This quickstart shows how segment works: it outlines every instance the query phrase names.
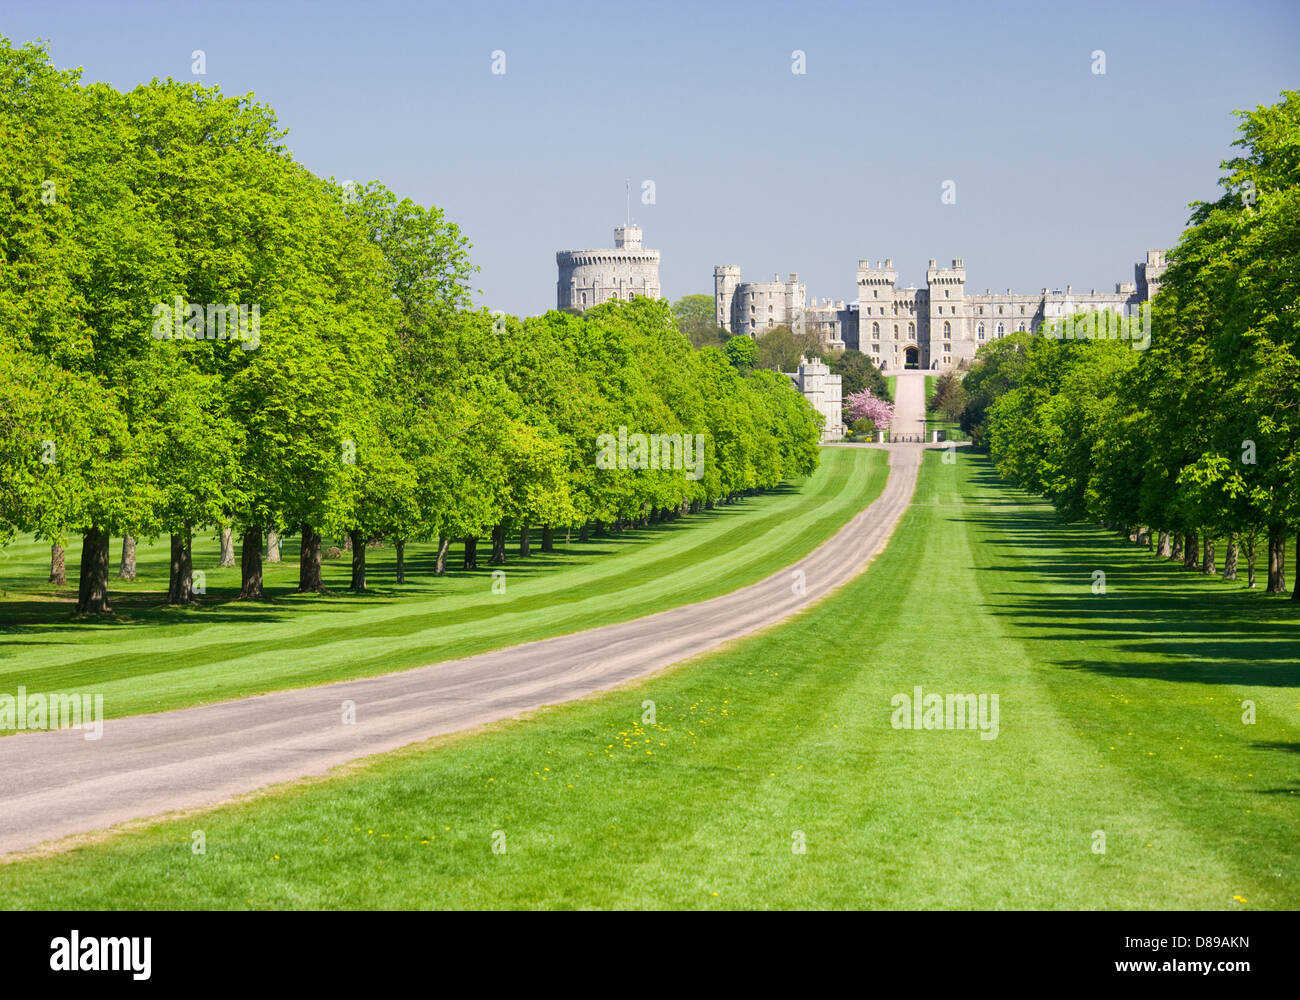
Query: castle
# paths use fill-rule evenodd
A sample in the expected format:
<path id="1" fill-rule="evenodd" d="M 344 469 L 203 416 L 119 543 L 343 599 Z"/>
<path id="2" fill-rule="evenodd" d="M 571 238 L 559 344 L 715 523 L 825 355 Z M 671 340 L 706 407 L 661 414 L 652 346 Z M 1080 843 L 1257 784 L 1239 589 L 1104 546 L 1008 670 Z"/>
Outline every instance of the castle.
<path id="1" fill-rule="evenodd" d="M 788 281 L 742 282 L 739 266 L 715 266 L 715 313 L 718 326 L 733 334 L 760 335 L 766 329 L 786 324 L 797 332 L 816 333 L 826 349 L 860 349 L 883 370 L 906 368 L 949 369 L 971 361 L 980 345 L 1015 331 L 1037 331 L 1045 321 L 1088 310 L 1112 310 L 1129 317 L 1154 296 L 1166 267 L 1163 250 L 1147 250 L 1146 261 L 1135 265 L 1135 282 L 1117 282 L 1114 293 L 1076 292 L 1070 287 L 1031 294 L 966 293 L 964 260 L 954 258 L 951 267 L 938 267 L 935 258 L 929 261 L 924 289 L 898 287 L 892 259 L 857 262 L 857 303 L 807 301 L 806 288 L 792 272 Z"/>
<path id="2" fill-rule="evenodd" d="M 558 273 L 557 290 L 557 308 L 561 310 L 581 311 L 609 300 L 630 301 L 636 294 L 655 299 L 660 297 L 659 270 L 659 251 L 642 248 L 642 228 L 630 224 L 615 228 L 615 247 L 611 249 L 569 250 L 556 252 Z"/>

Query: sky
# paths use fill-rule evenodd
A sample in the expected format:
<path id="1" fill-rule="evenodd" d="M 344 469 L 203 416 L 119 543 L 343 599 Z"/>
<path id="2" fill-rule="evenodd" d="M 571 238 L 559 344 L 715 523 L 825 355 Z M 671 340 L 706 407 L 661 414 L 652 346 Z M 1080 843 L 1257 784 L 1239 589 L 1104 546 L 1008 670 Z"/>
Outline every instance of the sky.
<path id="1" fill-rule="evenodd" d="M 555 307 L 556 250 L 612 247 L 614 227 L 626 218 L 625 183 L 647 247 L 660 250 L 663 295 L 712 294 L 714 264 L 735 264 L 753 281 L 797 272 L 813 298 L 854 299 L 857 260 L 893 258 L 902 285 L 923 285 L 928 259 L 964 258 L 968 290 L 1112 289 L 1150 249 L 1173 246 L 1187 221 L 1189 202 L 1216 197 L 1220 161 L 1233 154 L 1237 110 L 1276 102 L 1281 90 L 1300 87 L 1300 5 L 1294 1 L 1215 3 L 766 3 L 579 3 L 81 2 L 0 0 L 0 32 L 15 43 L 46 39 L 54 63 L 125 90 L 154 78 L 197 79 L 230 95 L 252 94 L 275 109 L 295 158 L 320 177 L 381 181 L 400 195 L 441 207 L 473 243 L 475 303 L 524 316 Z M 193 51 L 202 49 L 206 73 L 194 75 Z"/>

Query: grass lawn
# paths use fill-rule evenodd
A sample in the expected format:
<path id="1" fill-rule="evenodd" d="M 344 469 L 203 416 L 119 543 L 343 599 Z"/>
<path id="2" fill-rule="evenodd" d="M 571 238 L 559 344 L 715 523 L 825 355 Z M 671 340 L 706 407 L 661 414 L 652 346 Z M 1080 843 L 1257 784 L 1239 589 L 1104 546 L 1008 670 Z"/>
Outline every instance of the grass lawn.
<path id="1" fill-rule="evenodd" d="M 792 622 L 619 691 L 537 713 L 533 718 L 375 759 L 355 772 L 38 860 L 0 866 L 0 903 L 8 907 L 446 907 L 1295 908 L 1300 905 L 1300 777 L 1298 608 L 1288 601 L 1187 572 L 1092 527 L 1057 524 L 1050 509 L 998 484 L 983 457 L 963 451 L 950 466 L 928 452 L 914 504 L 870 571 Z M 926 692 L 999 695 L 999 736 L 983 741 L 977 731 L 893 729 L 891 699 L 920 685 Z M 1092 570 L 1107 573 L 1106 594 L 1092 594 Z M 195 829 L 205 830 L 207 854 L 190 852 Z M 1255 724 L 1242 724 L 1242 700 L 1256 703 Z M 655 702 L 655 721 L 642 717 L 646 700 Z"/>
<path id="2" fill-rule="evenodd" d="M 505 570 L 506 593 L 493 594 L 489 541 L 479 540 L 480 571 L 464 572 L 459 543 L 452 548 L 445 577 L 433 575 L 435 547 L 408 545 L 406 585 L 395 585 L 393 548 L 373 549 L 367 553 L 369 594 L 348 593 L 349 557 L 324 562 L 328 595 L 297 595 L 297 539 L 287 541 L 282 564 L 266 564 L 269 602 L 238 602 L 239 569 L 218 569 L 218 543 L 210 538 L 196 539 L 195 567 L 207 573 L 207 594 L 198 608 L 166 607 L 167 541 L 138 547 L 138 579 L 132 584 L 110 579 L 115 620 L 79 620 L 72 615 L 79 547 L 69 551 L 68 589 L 48 586 L 48 546 L 25 542 L 0 551 L 0 691 L 102 692 L 106 716 L 124 716 L 394 671 L 641 616 L 732 591 L 793 563 L 830 536 L 878 495 L 888 471 L 884 451 L 827 448 L 818 471 L 809 479 L 742 502 L 660 525 L 567 544 L 560 534 L 553 553 L 540 553 L 540 532 L 533 532 L 534 556 L 521 560 L 513 544 Z"/>

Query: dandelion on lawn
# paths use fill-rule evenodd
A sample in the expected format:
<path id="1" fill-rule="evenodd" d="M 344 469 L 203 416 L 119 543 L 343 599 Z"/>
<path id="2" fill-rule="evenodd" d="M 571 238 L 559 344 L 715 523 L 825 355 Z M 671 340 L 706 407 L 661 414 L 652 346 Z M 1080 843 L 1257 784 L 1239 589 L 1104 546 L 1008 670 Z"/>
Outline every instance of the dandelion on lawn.
<path id="1" fill-rule="evenodd" d="M 1234 895 L 1233 900 L 1238 902 L 1245 903 L 1248 901 L 1245 898 L 1239 895 Z"/>

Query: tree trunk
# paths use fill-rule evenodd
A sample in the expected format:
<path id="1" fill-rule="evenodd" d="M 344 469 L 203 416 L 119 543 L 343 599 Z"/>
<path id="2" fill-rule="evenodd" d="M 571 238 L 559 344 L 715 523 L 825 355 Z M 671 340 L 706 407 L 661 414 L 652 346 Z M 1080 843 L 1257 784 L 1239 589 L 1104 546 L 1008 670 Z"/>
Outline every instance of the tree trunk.
<path id="1" fill-rule="evenodd" d="M 1272 594 L 1278 594 L 1286 592 L 1285 573 L 1285 525 L 1274 524 L 1269 526 L 1268 553 L 1268 580 L 1266 592 Z"/>
<path id="2" fill-rule="evenodd" d="M 493 528 L 492 535 L 492 552 L 489 564 L 496 565 L 506 564 L 506 527 L 504 523 L 500 523 Z"/>
<path id="3" fill-rule="evenodd" d="M 1256 532 L 1252 529 L 1246 536 L 1247 580 L 1247 589 L 1253 589 L 1257 586 L 1256 579 Z"/>
<path id="4" fill-rule="evenodd" d="M 1180 534 L 1173 534 L 1169 557 L 1171 561 L 1181 561 L 1183 554 L 1183 536 Z"/>
<path id="5" fill-rule="evenodd" d="M 1168 531 L 1159 531 L 1158 536 L 1157 555 L 1160 557 L 1169 558 L 1171 554 L 1170 537 Z"/>
<path id="6" fill-rule="evenodd" d="M 529 525 L 525 524 L 520 527 L 519 552 L 520 557 L 530 557 L 532 553 L 530 535 L 530 530 Z"/>
<path id="7" fill-rule="evenodd" d="M 238 597 L 242 600 L 259 600 L 266 599 L 263 584 L 262 551 L 263 540 L 261 527 L 252 527 L 245 530 L 241 538 L 241 587 Z"/>
<path id="8" fill-rule="evenodd" d="M 281 547 L 279 535 L 276 531 L 272 530 L 267 533 L 267 554 L 266 561 L 272 563 L 279 563 L 281 560 Z"/>
<path id="9" fill-rule="evenodd" d="M 542 530 L 542 536 L 541 549 L 545 554 L 554 551 L 554 528 L 550 526 L 544 526 Z"/>
<path id="10" fill-rule="evenodd" d="M 352 540 L 350 536 L 345 536 L 344 543 L 342 547 L 343 551 L 352 551 L 353 547 Z"/>
<path id="11" fill-rule="evenodd" d="M 355 529 L 348 533 L 351 544 L 352 563 L 350 589 L 356 592 L 364 592 L 366 588 L 366 548 L 365 539 L 359 529 Z"/>
<path id="12" fill-rule="evenodd" d="M 170 554 L 168 600 L 168 604 L 188 604 L 193 602 L 192 537 L 190 527 L 186 525 L 179 531 L 175 531 L 170 534 Z"/>
<path id="13" fill-rule="evenodd" d="M 51 545 L 51 559 L 49 579 L 49 583 L 58 586 L 65 586 L 67 582 L 66 577 L 66 553 L 64 548 L 61 544 L 55 543 Z"/>
<path id="14" fill-rule="evenodd" d="M 478 568 L 477 557 L 477 538 L 474 536 L 466 536 L 463 541 L 464 547 L 464 570 L 475 570 Z"/>
<path id="15" fill-rule="evenodd" d="M 321 551 L 321 537 L 310 524 L 303 523 L 300 527 L 300 563 L 298 593 L 323 593 Z"/>
<path id="16" fill-rule="evenodd" d="M 440 576 L 445 574 L 446 570 L 447 556 L 451 542 L 451 537 L 440 535 L 435 566 L 435 574 Z"/>
<path id="17" fill-rule="evenodd" d="M 121 557 L 117 577 L 124 580 L 134 580 L 136 576 L 136 539 L 129 535 L 123 537 Z"/>
<path id="18" fill-rule="evenodd" d="M 1214 537 L 1208 533 L 1203 536 L 1203 555 L 1201 568 L 1201 572 L 1206 575 L 1214 575 L 1216 572 L 1216 541 Z"/>
<path id="19" fill-rule="evenodd" d="M 404 560 L 405 550 L 405 539 L 395 539 L 395 546 L 396 567 L 395 574 L 397 584 L 405 584 L 405 564 Z"/>
<path id="20" fill-rule="evenodd" d="M 1296 563 L 1295 586 L 1292 595 L 1292 600 L 1300 601 L 1300 532 L 1298 532 L 1296 541 L 1295 552 Z"/>
<path id="21" fill-rule="evenodd" d="M 77 611 L 81 614 L 111 614 L 108 596 L 108 578 L 110 537 L 107 531 L 92 528 L 83 533 L 83 547 L 79 575 L 79 593 Z"/>
<path id="22" fill-rule="evenodd" d="M 715 505 L 714 500 L 711 498 L 706 501 L 705 506 L 705 510 L 713 510 Z"/>
<path id="23" fill-rule="evenodd" d="M 580 526 L 579 533 L 579 542 L 584 543 L 590 541 L 591 531 L 591 526 L 590 522 L 585 522 Z"/>
<path id="24" fill-rule="evenodd" d="M 229 527 L 223 527 L 220 534 L 220 557 L 219 566 L 225 568 L 235 566 L 235 559 L 233 539 L 233 529 Z"/>
<path id="25" fill-rule="evenodd" d="M 1238 534 L 1234 533 L 1230 535 L 1226 550 L 1224 569 L 1224 581 L 1235 581 L 1237 577 L 1239 538 Z"/>
<path id="26" fill-rule="evenodd" d="M 1196 569 L 1197 565 L 1198 547 L 1198 540 L 1196 531 L 1186 532 L 1184 539 L 1183 552 L 1183 569 Z"/>

